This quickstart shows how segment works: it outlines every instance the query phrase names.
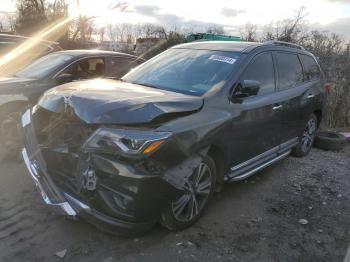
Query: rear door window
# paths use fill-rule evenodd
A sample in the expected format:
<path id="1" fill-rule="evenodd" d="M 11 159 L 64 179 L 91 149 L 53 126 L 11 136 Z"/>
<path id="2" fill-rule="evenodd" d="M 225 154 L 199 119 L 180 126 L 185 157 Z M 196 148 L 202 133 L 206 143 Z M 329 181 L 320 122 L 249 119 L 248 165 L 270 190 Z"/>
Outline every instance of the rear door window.
<path id="1" fill-rule="evenodd" d="M 289 53 L 283 53 L 279 52 L 277 53 L 276 54 L 276 58 L 278 70 L 278 86 L 279 90 L 285 90 L 291 88 L 292 88 L 303 82 L 303 73 L 301 64 L 297 54 Z"/>
<path id="2" fill-rule="evenodd" d="M 133 68 L 134 68 L 140 64 L 142 62 L 139 62 L 133 59 L 122 57 L 110 57 L 109 60 L 108 77 L 116 79 L 119 79 L 127 73 Z"/>
<path id="3" fill-rule="evenodd" d="M 72 75 L 74 80 L 82 80 L 94 78 L 104 77 L 105 75 L 105 62 L 104 58 L 99 58 L 95 57 L 97 58 L 90 58 L 81 60 L 75 63 L 64 71 L 63 73 L 73 74 Z"/>
<path id="4" fill-rule="evenodd" d="M 273 61 L 271 53 L 265 53 L 255 57 L 244 72 L 240 80 L 254 80 L 260 82 L 260 87 L 259 91 L 257 95 L 262 95 L 271 93 L 275 91 L 275 77 Z"/>
<path id="5" fill-rule="evenodd" d="M 307 81 L 312 81 L 320 79 L 321 75 L 319 67 L 316 62 L 314 58 L 308 55 L 300 55 L 300 58 L 302 62 L 304 69 L 304 80 Z"/>

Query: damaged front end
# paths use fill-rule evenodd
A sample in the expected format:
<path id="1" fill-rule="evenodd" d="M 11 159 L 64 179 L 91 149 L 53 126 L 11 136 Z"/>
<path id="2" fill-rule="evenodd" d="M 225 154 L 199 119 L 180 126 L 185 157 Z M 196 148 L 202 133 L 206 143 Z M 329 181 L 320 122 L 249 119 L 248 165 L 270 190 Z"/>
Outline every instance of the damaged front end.
<path id="1" fill-rule="evenodd" d="M 72 216 L 79 215 L 102 229 L 119 234 L 126 234 L 139 233 L 149 228 L 157 222 L 161 213 L 168 204 L 179 195 L 187 179 L 196 167 L 196 163 L 201 161 L 201 155 L 196 155 L 188 158 L 185 153 L 178 147 L 171 133 L 165 132 L 153 132 L 139 129 L 114 127 L 97 124 L 87 124 L 78 117 L 73 110 L 69 109 L 59 112 L 53 112 L 36 105 L 32 111 L 28 110 L 22 117 L 22 124 L 25 131 L 25 147 L 23 155 L 26 165 L 46 204 L 58 207 L 66 214 Z M 166 143 L 167 150 L 163 149 Z"/>

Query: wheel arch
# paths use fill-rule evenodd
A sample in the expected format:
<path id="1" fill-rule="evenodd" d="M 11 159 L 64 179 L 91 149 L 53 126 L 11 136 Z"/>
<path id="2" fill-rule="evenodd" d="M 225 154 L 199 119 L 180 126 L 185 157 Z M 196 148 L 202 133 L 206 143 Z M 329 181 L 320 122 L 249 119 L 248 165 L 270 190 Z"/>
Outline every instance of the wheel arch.
<path id="1" fill-rule="evenodd" d="M 313 112 L 317 118 L 317 124 L 319 127 L 322 120 L 322 111 L 321 109 L 317 109 Z"/>
<path id="2" fill-rule="evenodd" d="M 228 166 L 228 157 L 226 153 L 224 148 L 218 145 L 212 144 L 209 148 L 207 155 L 211 157 L 213 160 L 215 164 L 216 170 L 216 177 L 217 189 L 220 189 L 224 181 L 224 176 L 227 170 Z"/>

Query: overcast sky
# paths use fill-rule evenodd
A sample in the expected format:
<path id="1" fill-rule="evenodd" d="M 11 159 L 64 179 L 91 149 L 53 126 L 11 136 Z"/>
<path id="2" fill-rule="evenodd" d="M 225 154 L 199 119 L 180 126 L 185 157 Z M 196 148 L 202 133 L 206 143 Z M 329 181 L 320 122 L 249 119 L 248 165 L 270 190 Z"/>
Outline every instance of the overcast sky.
<path id="1" fill-rule="evenodd" d="M 296 11 L 302 6 L 306 7 L 307 18 L 312 28 L 332 31 L 343 35 L 350 40 L 350 0 L 246 0 L 218 0 L 214 1 L 196 0 L 128 0 L 129 6 L 126 13 L 122 13 L 109 9 L 114 5 L 120 1 L 106 0 L 80 0 L 82 12 L 91 15 L 95 15 L 99 16 L 96 22 L 101 25 L 108 23 L 127 22 L 135 23 L 150 22 L 162 24 L 168 26 L 175 26 L 179 29 L 185 26 L 195 25 L 199 25 L 203 23 L 216 23 L 224 26 L 227 31 L 233 32 L 237 26 L 249 23 L 261 25 L 269 24 L 270 22 L 292 17 Z M 11 11 L 15 10 L 15 0 L 1 0 L 0 11 Z M 76 0 L 66 0 L 70 5 L 70 14 L 77 14 Z"/>

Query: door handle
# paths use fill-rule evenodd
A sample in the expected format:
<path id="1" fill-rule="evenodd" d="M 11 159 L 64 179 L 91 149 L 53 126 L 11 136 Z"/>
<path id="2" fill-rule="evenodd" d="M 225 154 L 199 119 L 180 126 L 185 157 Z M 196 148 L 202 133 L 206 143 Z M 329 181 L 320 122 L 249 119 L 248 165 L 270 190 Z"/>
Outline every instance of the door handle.
<path id="1" fill-rule="evenodd" d="M 309 95 L 308 93 L 307 99 L 310 99 L 315 97 L 315 95 L 310 93 Z"/>
<path id="2" fill-rule="evenodd" d="M 282 108 L 284 106 L 280 105 L 274 105 L 272 108 L 272 110 L 276 111 Z"/>

